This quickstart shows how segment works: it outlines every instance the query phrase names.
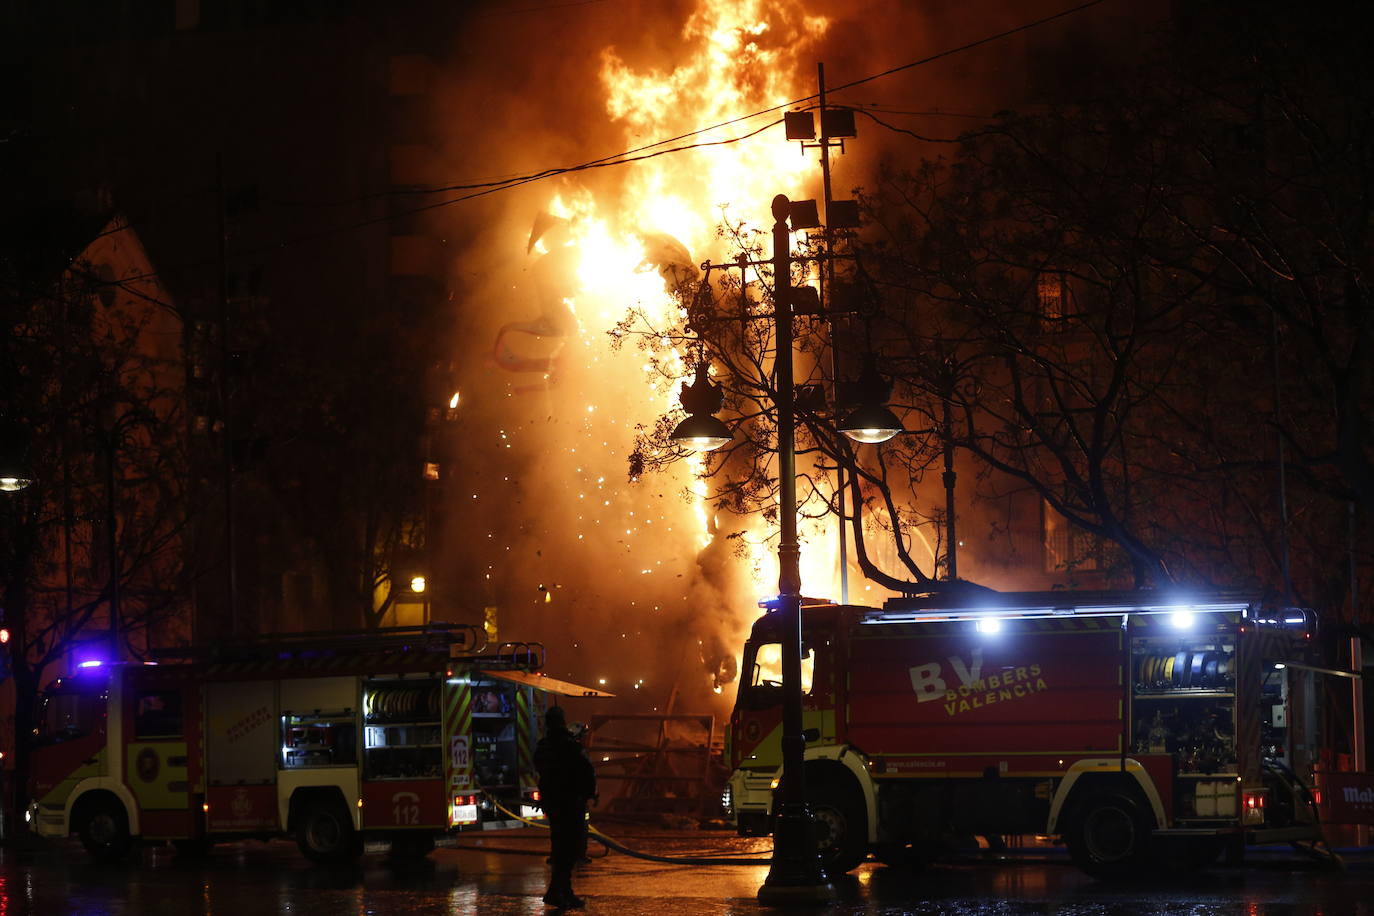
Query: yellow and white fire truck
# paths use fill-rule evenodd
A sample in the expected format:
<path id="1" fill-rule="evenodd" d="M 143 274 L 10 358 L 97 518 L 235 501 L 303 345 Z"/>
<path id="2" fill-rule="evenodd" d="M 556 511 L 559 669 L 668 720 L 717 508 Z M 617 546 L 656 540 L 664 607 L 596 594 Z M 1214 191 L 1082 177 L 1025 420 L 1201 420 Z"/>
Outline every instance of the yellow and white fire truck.
<path id="1" fill-rule="evenodd" d="M 539 817 L 532 753 L 542 712 L 553 695 L 610 696 L 542 675 L 543 646 L 526 643 L 487 647 L 478 627 L 432 623 L 423 627 L 265 637 L 248 642 L 164 653 L 157 663 L 111 665 L 89 660 L 45 691 L 42 733 L 33 754 L 29 817 L 40 836 L 78 836 L 96 859 L 118 859 L 135 839 L 172 841 L 186 850 L 203 849 L 217 841 L 294 835 L 304 855 L 321 862 L 350 860 L 366 849 L 388 848 L 394 856 L 422 856 L 462 831 L 518 825 L 506 812 Z"/>
<path id="2" fill-rule="evenodd" d="M 961 838 L 1031 834 L 1063 837 L 1077 863 L 1092 874 L 1110 874 L 1135 869 L 1152 849 L 1169 846 L 1196 861 L 1244 843 L 1317 841 L 1322 835 L 1310 791 L 1317 715 L 1311 653 L 1312 615 L 1298 608 L 1272 608 L 1236 595 L 1171 596 L 1148 592 L 1000 593 L 983 590 L 957 600 L 936 596 L 891 599 L 882 609 L 814 603 L 803 607 L 805 782 L 824 862 L 831 871 L 849 871 L 871 853 L 890 863 L 927 858 Z M 757 620 L 744 650 L 741 684 L 728 731 L 729 779 L 724 800 L 742 835 L 767 835 L 781 772 L 782 685 L 777 671 L 786 623 L 772 610 Z"/>

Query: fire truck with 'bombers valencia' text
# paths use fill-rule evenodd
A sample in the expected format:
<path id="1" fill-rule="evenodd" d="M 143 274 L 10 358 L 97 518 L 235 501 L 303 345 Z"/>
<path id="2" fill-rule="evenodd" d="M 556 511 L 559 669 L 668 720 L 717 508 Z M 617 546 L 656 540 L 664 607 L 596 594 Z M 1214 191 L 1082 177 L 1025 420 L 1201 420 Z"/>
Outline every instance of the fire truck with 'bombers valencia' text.
<path id="1" fill-rule="evenodd" d="M 78 836 L 92 856 L 105 861 L 121 857 L 135 839 L 172 841 L 185 851 L 204 850 L 217 841 L 294 835 L 304 855 L 321 862 L 348 861 L 370 848 L 386 848 L 396 857 L 419 857 L 463 831 L 519 826 L 511 814 L 540 817 L 532 755 L 541 716 L 552 695 L 610 696 L 543 675 L 543 646 L 530 642 L 488 647 L 480 627 L 435 623 L 420 627 L 268 637 L 213 647 L 168 651 L 155 664 L 82 662 L 76 673 L 53 683 L 45 693 L 41 732 L 32 757 L 30 824 L 42 837 Z"/>
<path id="2" fill-rule="evenodd" d="M 827 871 L 848 871 L 870 854 L 892 864 L 927 860 L 959 840 L 1016 835 L 1062 837 L 1077 865 L 1096 875 L 1124 874 L 1158 851 L 1202 862 L 1250 843 L 1321 841 L 1321 831 L 1311 790 L 1317 716 L 1311 641 L 1314 616 L 1302 609 L 1268 607 L 1238 595 L 1170 596 L 1148 592 L 996 592 L 970 589 L 955 599 L 933 595 L 890 599 L 882 609 L 803 601 L 802 630 L 806 793 Z M 743 653 L 741 682 L 728 733 L 729 778 L 723 799 L 741 835 L 770 833 L 774 795 L 781 777 L 781 644 L 788 631 L 779 611 L 769 611 L 756 621 Z"/>

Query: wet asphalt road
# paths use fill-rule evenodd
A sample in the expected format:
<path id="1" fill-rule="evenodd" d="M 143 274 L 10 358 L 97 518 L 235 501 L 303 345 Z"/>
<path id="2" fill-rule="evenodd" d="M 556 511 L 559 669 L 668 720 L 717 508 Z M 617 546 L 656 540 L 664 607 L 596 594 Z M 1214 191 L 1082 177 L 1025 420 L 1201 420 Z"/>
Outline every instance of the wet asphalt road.
<path id="1" fill-rule="evenodd" d="M 540 914 L 552 911 L 540 902 L 546 878 L 543 837 L 531 832 L 465 839 L 464 848 L 439 850 L 418 866 L 393 867 L 380 855 L 366 856 L 358 868 L 335 869 L 310 866 L 289 842 L 245 843 L 217 847 L 206 859 L 184 860 L 164 848 L 145 848 L 119 867 L 87 864 L 79 845 L 53 844 L 20 859 L 7 850 L 0 859 L 0 914 L 134 914 L 152 916 L 195 914 L 279 914 L 285 916 L 476 914 Z M 1215 868 L 1187 874 L 1148 874 L 1126 885 L 1101 884 L 1083 876 L 1060 855 L 1036 853 L 994 863 L 973 857 L 914 873 L 873 864 L 863 866 L 839 884 L 840 901 L 827 911 L 848 914 L 1056 914 L 1246 914 L 1368 914 L 1374 916 L 1374 855 L 1348 855 L 1345 870 L 1325 868 L 1290 854 L 1255 854 L 1244 868 Z M 611 852 L 582 867 L 575 883 L 587 900 L 587 914 L 764 914 L 780 912 L 758 906 L 754 894 L 767 873 L 767 866 L 679 866 L 647 862 Z M 766 855 L 767 843 L 714 832 L 664 832 L 627 827 L 614 835 L 627 846 L 663 855 Z"/>

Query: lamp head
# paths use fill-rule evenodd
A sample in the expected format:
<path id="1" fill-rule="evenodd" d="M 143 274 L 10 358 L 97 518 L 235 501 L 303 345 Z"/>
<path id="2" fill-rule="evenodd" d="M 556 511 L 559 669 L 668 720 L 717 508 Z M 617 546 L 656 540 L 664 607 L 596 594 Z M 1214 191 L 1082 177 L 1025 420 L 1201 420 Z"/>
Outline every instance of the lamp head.
<path id="1" fill-rule="evenodd" d="M 703 360 L 697 364 L 693 383 L 681 386 L 680 401 L 690 415 L 678 424 L 670 435 L 671 439 L 694 451 L 702 452 L 717 449 L 730 442 L 733 436 L 728 427 L 713 415 L 723 405 L 723 395 L 720 387 L 710 381 L 708 363 Z"/>
<path id="2" fill-rule="evenodd" d="M 13 492 L 25 489 L 33 483 L 33 477 L 26 459 L 29 437 L 25 428 L 7 417 L 0 417 L 0 492 Z"/>
<path id="3" fill-rule="evenodd" d="M 864 404 L 848 415 L 838 426 L 839 430 L 852 440 L 867 444 L 877 444 L 888 441 L 904 430 L 902 422 L 889 408 L 880 404 Z"/>
<path id="4" fill-rule="evenodd" d="M 728 427 L 719 419 L 709 414 L 694 414 L 687 417 L 676 426 L 670 436 L 673 441 L 677 442 L 694 451 L 703 452 L 715 450 L 729 443 L 734 438 Z"/>

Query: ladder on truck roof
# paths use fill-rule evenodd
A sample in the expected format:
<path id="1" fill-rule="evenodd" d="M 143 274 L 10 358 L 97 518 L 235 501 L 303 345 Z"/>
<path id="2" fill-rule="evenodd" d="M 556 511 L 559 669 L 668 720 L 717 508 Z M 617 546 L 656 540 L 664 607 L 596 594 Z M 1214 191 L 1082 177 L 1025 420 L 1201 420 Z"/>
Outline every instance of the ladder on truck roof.
<path id="1" fill-rule="evenodd" d="M 451 658 L 484 658 L 488 645 L 484 628 L 475 625 L 444 622 L 432 622 L 424 625 L 365 629 L 266 634 L 212 645 L 156 649 L 152 653 L 156 659 L 208 662 L 289 660 L 325 657 L 357 656 L 388 652 L 442 653 Z M 523 648 L 522 662 L 542 664 L 542 645 L 505 643 L 500 647 L 504 654 L 508 648 L 513 661 Z"/>

